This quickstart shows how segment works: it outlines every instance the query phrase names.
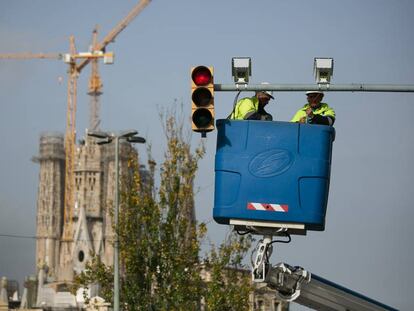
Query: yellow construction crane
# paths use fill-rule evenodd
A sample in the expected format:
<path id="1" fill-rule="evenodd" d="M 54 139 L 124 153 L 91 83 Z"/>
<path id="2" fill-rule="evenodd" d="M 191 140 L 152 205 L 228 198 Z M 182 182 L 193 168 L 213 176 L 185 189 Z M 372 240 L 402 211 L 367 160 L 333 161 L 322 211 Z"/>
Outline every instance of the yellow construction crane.
<path id="1" fill-rule="evenodd" d="M 113 62 L 113 54 L 105 51 L 106 46 L 115 40 L 117 36 L 152 0 L 141 0 L 104 38 L 101 43 L 97 43 L 97 29 L 95 28 L 93 35 L 93 46 L 91 51 L 86 53 L 77 53 L 76 50 L 74 37 L 70 36 L 70 46 L 69 53 L 65 54 L 61 53 L 28 53 L 0 54 L 0 59 L 61 59 L 69 65 L 68 72 L 67 113 L 65 139 L 65 179 L 64 202 L 64 224 L 62 238 L 62 242 L 66 242 L 62 246 L 66 251 L 70 252 L 71 245 L 67 242 L 72 242 L 73 236 L 72 222 L 74 205 L 74 164 L 76 140 L 76 116 L 77 80 L 80 73 L 87 64 L 92 61 L 92 66 L 91 77 L 89 81 L 89 93 L 93 98 L 98 104 L 98 98 L 102 92 L 102 85 L 98 70 L 98 58 L 104 58 L 104 63 L 109 63 Z M 90 120 L 99 120 L 97 104 L 92 103 Z M 90 123 L 94 126 L 99 126 L 99 123 Z"/>
<path id="2" fill-rule="evenodd" d="M 97 60 L 104 57 L 104 63 L 111 63 L 113 60 L 113 53 L 105 53 L 106 46 L 115 40 L 115 39 L 128 25 L 152 0 L 141 0 L 104 38 L 101 43 L 96 43 L 97 39 L 97 29 L 95 28 L 93 41 L 93 48 L 91 52 L 77 54 L 73 44 L 71 43 L 71 54 L 63 57 L 70 65 L 68 84 L 68 103 L 67 124 L 65 142 L 66 153 L 65 188 L 64 225 L 62 241 L 71 241 L 73 235 L 72 224 L 72 219 L 74 204 L 74 195 L 73 186 L 74 180 L 73 176 L 74 170 L 74 156 L 76 136 L 75 118 L 76 114 L 76 87 L 78 75 L 89 62 L 95 62 L 95 67 L 92 66 L 91 78 L 89 81 L 89 92 L 93 98 L 90 100 L 98 102 L 98 98 L 102 92 L 102 85 L 98 70 L 98 65 Z M 97 111 L 92 111 L 91 119 L 98 120 Z M 75 62 L 78 58 L 82 61 L 78 64 Z M 91 110 L 95 107 L 93 102 Z"/>
<path id="3" fill-rule="evenodd" d="M 71 244 L 73 237 L 73 230 L 72 226 L 74 203 L 74 165 L 76 141 L 76 119 L 77 97 L 77 81 L 80 71 L 77 67 L 77 60 L 92 60 L 96 67 L 98 58 L 104 58 L 105 63 L 113 63 L 113 53 L 104 53 L 101 51 L 93 51 L 85 53 L 77 53 L 76 50 L 74 36 L 70 36 L 69 53 L 16 53 L 0 54 L 0 59 L 15 59 L 19 60 L 32 59 L 60 59 L 68 64 L 67 97 L 66 129 L 65 134 L 65 173 L 64 196 L 64 211 L 63 216 L 64 224 L 62 238 L 62 253 L 71 254 Z M 95 75 L 91 76 L 96 80 L 101 80 L 95 69 Z M 98 85 L 98 90 L 95 94 L 99 94 L 100 85 Z M 62 256 L 62 258 L 68 258 L 68 256 Z"/>
<path id="4" fill-rule="evenodd" d="M 99 74 L 98 59 L 96 58 L 91 61 L 91 72 L 88 85 L 88 93 L 90 96 L 90 105 L 89 126 L 89 130 L 95 131 L 99 130 L 100 120 L 100 96 L 102 93 L 102 89 L 103 85 Z M 97 40 L 98 32 L 98 27 L 97 25 L 93 31 L 91 51 L 96 51 L 98 42 Z"/>
<path id="5" fill-rule="evenodd" d="M 34 59 L 38 58 L 39 59 L 60 59 L 62 58 L 62 54 L 58 53 L 51 53 L 47 54 L 43 53 L 10 53 L 8 54 L 0 54 L 0 59 Z"/>

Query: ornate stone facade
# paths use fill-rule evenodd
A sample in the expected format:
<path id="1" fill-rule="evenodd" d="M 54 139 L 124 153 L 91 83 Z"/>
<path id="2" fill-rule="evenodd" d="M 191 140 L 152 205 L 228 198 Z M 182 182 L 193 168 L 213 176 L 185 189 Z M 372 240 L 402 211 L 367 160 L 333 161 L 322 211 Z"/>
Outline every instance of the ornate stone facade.
<path id="1" fill-rule="evenodd" d="M 37 209 L 37 243 L 36 247 L 37 285 L 36 306 L 43 309 L 60 310 L 76 310 L 83 305 L 82 288 L 76 296 L 70 293 L 66 284 L 71 282 L 75 273 L 81 273 L 92 254 L 98 254 L 106 265 L 113 265 L 113 248 L 112 243 L 114 235 L 111 213 L 115 191 L 115 177 L 114 148 L 113 144 L 97 146 L 90 137 L 77 145 L 75 156 L 74 181 L 74 204 L 72 213 L 71 232 L 72 240 L 65 242 L 61 241 L 64 230 L 64 192 L 65 160 L 64 139 L 63 135 L 54 133 L 47 133 L 40 136 L 39 155 L 33 160 L 40 164 Z M 269 290 L 256 288 L 250 295 L 250 310 L 264 310 L 283 311 L 288 310 L 288 304 L 277 301 Z M 120 177 L 127 169 L 127 161 L 130 156 L 137 156 L 135 149 L 129 143 L 120 143 Z M 148 173 L 142 165 L 140 166 L 141 176 L 145 182 Z M 195 219 L 194 209 L 187 211 L 189 218 Z M 208 281 L 209 273 L 205 270 L 201 275 Z M 88 293 L 91 297 L 97 294 L 97 288 Z M 243 274 L 249 271 L 238 271 Z M 107 307 L 107 303 L 101 305 Z"/>
<path id="2" fill-rule="evenodd" d="M 65 162 L 64 139 L 62 134 L 47 133 L 40 136 L 39 156 L 33 159 L 40 164 L 37 209 L 37 238 L 36 256 L 37 274 L 42 269 L 46 271 L 45 283 L 68 282 L 73 280 L 74 273 L 79 273 L 85 268 L 85 264 L 93 254 L 99 255 L 105 264 L 113 265 L 113 232 L 111 216 L 115 186 L 114 144 L 97 146 L 90 137 L 77 145 L 74 164 L 74 203 L 70 228 L 72 239 L 66 242 L 60 241 L 65 225 L 63 221 L 64 207 L 64 190 Z M 128 143 L 120 143 L 120 176 L 126 168 L 129 155 L 136 156 L 136 150 Z"/>

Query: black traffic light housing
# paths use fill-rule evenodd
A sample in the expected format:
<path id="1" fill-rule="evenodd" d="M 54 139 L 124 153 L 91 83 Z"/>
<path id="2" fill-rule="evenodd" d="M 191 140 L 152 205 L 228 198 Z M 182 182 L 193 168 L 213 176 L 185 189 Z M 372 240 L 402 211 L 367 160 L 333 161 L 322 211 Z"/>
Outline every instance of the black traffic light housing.
<path id="1" fill-rule="evenodd" d="M 214 130 L 214 119 L 215 115 L 214 108 L 214 74 L 213 67 L 199 66 L 191 68 L 191 88 L 192 110 L 192 131 L 199 132 L 205 137 L 205 133 Z"/>

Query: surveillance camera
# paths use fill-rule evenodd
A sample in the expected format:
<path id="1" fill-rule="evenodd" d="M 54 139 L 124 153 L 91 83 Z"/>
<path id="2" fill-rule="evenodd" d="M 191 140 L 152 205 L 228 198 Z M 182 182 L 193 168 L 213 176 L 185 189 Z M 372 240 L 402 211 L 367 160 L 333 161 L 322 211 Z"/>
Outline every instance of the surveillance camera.
<path id="1" fill-rule="evenodd" d="M 329 84 L 332 76 L 333 74 L 333 58 L 315 58 L 314 61 L 314 71 L 315 79 L 318 84 Z"/>
<path id="2" fill-rule="evenodd" d="M 232 60 L 232 75 L 236 84 L 248 84 L 249 80 L 250 75 L 251 77 L 251 58 L 249 57 L 233 57 Z"/>

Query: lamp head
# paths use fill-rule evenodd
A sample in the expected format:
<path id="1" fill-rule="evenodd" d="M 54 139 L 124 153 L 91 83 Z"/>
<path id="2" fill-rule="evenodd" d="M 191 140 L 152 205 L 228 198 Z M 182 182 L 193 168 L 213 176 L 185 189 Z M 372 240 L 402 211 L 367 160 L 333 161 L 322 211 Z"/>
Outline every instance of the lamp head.
<path id="1" fill-rule="evenodd" d="M 145 143 L 146 141 L 146 139 L 142 137 L 137 136 L 133 136 L 131 137 L 127 137 L 127 141 L 133 143 Z"/>
<path id="2" fill-rule="evenodd" d="M 106 132 L 100 131 L 87 131 L 87 135 L 91 137 L 100 138 L 106 138 L 111 136 L 112 135 Z"/>

